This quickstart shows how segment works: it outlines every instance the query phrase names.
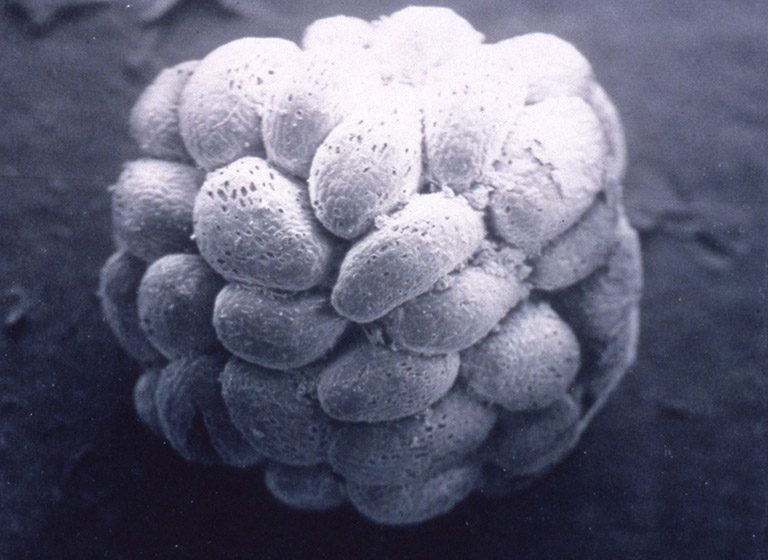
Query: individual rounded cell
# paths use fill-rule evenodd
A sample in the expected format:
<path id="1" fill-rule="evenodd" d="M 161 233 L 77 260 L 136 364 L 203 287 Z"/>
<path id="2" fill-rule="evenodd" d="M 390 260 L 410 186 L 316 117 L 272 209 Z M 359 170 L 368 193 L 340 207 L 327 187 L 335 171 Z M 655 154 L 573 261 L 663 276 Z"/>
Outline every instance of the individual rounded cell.
<path id="1" fill-rule="evenodd" d="M 550 404 L 547 408 L 524 412 L 502 412 L 495 428 L 483 450 L 484 455 L 493 463 L 503 468 L 506 477 L 540 476 L 548 469 L 563 459 L 575 446 L 581 433 L 580 416 L 580 408 L 574 399 L 564 394 L 560 399 Z"/>
<path id="2" fill-rule="evenodd" d="M 239 39 L 218 47 L 201 60 L 182 92 L 179 112 L 181 134 L 187 150 L 197 163 L 208 171 L 248 155 L 259 155 L 263 153 L 261 122 L 265 106 L 271 93 L 271 88 L 284 70 L 292 66 L 300 51 L 294 43 L 278 38 L 248 38 Z"/>
<path id="3" fill-rule="evenodd" d="M 457 354 L 428 357 L 395 351 L 383 346 L 374 345 L 363 340 L 330 363 L 321 373 L 318 389 L 319 400 L 324 411 L 333 418 L 349 422 L 378 422 L 398 419 L 423 411 L 447 393 L 453 384 L 459 369 L 459 360 Z"/>
<path id="4" fill-rule="evenodd" d="M 244 360 L 269 368 L 286 369 L 303 366 L 317 360 L 326 354 L 337 344 L 349 322 L 337 314 L 330 304 L 328 293 L 313 292 L 285 293 L 266 288 L 230 283 L 219 292 L 214 309 L 213 322 L 218 338 L 227 349 Z"/>
<path id="5" fill-rule="evenodd" d="M 565 309 L 576 331 L 586 340 L 609 340 L 614 334 L 613 327 L 619 323 L 622 316 L 631 308 L 637 305 L 642 289 L 642 267 L 639 237 L 629 224 L 625 216 L 621 216 L 618 232 L 618 242 L 608 257 L 607 266 L 597 271 L 584 281 L 563 293 L 558 300 Z"/>
<path id="6" fill-rule="evenodd" d="M 133 391 L 133 400 L 135 410 L 140 421 L 146 425 L 156 436 L 163 437 L 163 432 L 155 400 L 155 394 L 158 383 L 160 377 L 161 369 L 157 368 L 153 368 L 144 372 L 135 383 Z"/>
<path id="7" fill-rule="evenodd" d="M 317 19 L 305 29 L 301 43 L 302 47 L 306 50 L 335 49 L 369 49 L 373 40 L 374 28 L 370 23 L 360 18 L 340 15 Z"/>
<path id="8" fill-rule="evenodd" d="M 328 455 L 331 466 L 348 480 L 365 486 L 394 485 L 426 479 L 443 470 L 455 465 L 477 449 L 490 433 L 496 418 L 496 412 L 490 407 L 466 395 L 463 391 L 456 388 L 427 410 L 414 416 L 394 421 L 368 424 L 344 424 L 338 431 L 331 444 Z"/>
<path id="9" fill-rule="evenodd" d="M 207 464 L 223 464 L 239 467 L 252 466 L 262 461 L 263 457 L 248 444 L 232 423 L 221 395 L 221 387 L 218 378 L 224 364 L 224 358 L 216 356 L 195 356 L 173 361 L 163 369 L 158 379 L 155 394 L 155 403 L 163 435 L 175 450 L 187 460 Z"/>
<path id="10" fill-rule="evenodd" d="M 563 289 L 584 279 L 605 262 L 610 251 L 617 241 L 617 226 L 618 214 L 616 206 L 608 203 L 604 197 L 598 196 L 595 202 L 577 223 L 546 245 L 532 262 L 531 284 L 536 288 L 550 291 Z"/>
<path id="11" fill-rule="evenodd" d="M 522 259 L 507 255 L 502 260 L 506 258 L 517 262 L 517 266 L 511 263 L 501 266 L 498 262 L 471 264 L 439 280 L 431 290 L 412 299 L 396 308 L 382 319 L 386 332 L 395 344 L 410 351 L 429 355 L 462 351 L 484 338 L 515 305 L 528 296 L 529 289 L 523 281 L 523 271 Z M 506 249 L 503 253 L 510 253 L 514 250 Z"/>
<path id="12" fill-rule="evenodd" d="M 558 294 L 555 303 L 562 316 L 573 326 L 581 341 L 584 351 L 584 365 L 580 377 L 592 396 L 604 399 L 635 359 L 639 327 L 638 305 L 643 283 L 640 246 L 638 236 L 623 215 L 619 221 L 618 240 L 607 260 L 607 265 L 599 269 L 588 278 Z"/>
<path id="13" fill-rule="evenodd" d="M 347 482 L 347 491 L 351 502 L 358 511 L 374 522 L 387 525 L 405 525 L 419 523 L 447 513 L 471 492 L 480 474 L 480 468 L 474 462 L 450 468 L 423 481 L 387 486 L 372 486 L 351 482 Z"/>
<path id="14" fill-rule="evenodd" d="M 424 91 L 424 139 L 426 179 L 442 188 L 449 188 L 456 192 L 464 192 L 483 179 L 486 171 L 500 155 L 506 138 L 513 126 L 517 116 L 524 107 L 525 83 L 501 61 L 489 55 L 489 51 L 484 49 L 445 64 L 437 71 L 434 79 Z"/>
<path id="15" fill-rule="evenodd" d="M 150 343 L 140 326 L 137 305 L 138 289 L 146 268 L 146 264 L 128 252 L 120 251 L 110 257 L 101 269 L 98 292 L 104 317 L 123 349 L 141 363 L 154 363 L 162 361 L 162 357 Z"/>
<path id="16" fill-rule="evenodd" d="M 146 262 L 150 262 L 170 253 L 192 252 L 196 249 L 192 238 L 192 215 L 195 197 L 203 180 L 203 173 L 189 165 L 161 160 L 146 158 L 126 163 L 117 182 L 112 188 L 112 214 L 113 232 L 118 244 Z"/>
<path id="17" fill-rule="evenodd" d="M 255 449 L 270 459 L 295 466 L 308 466 L 317 464 L 325 460 L 327 448 L 333 426 L 330 418 L 323 413 L 317 400 L 317 385 L 319 369 L 315 366 L 285 371 L 269 370 L 234 357 L 229 361 L 220 377 L 223 389 L 223 396 L 233 422 Z"/>
<path id="18" fill-rule="evenodd" d="M 467 260 L 478 248 L 484 238 L 485 230 L 482 215 L 471 208 L 464 199 L 441 193 L 416 195 L 406 206 L 352 246 L 344 258 L 331 299 L 333 305 L 340 314 L 360 323 L 373 321 L 408 300 L 426 291 L 440 278 Z"/>
<path id="19" fill-rule="evenodd" d="M 308 181 L 310 197 L 315 214 L 324 227 L 339 237 L 353 239 L 367 232 L 372 226 L 376 217 L 389 212 L 406 202 L 420 186 L 422 160 L 421 141 L 421 114 L 416 108 L 414 96 L 403 92 L 403 87 L 387 86 L 380 94 L 390 102 L 380 102 L 362 112 L 352 113 L 332 131 L 319 148 L 313 159 Z"/>
<path id="20" fill-rule="evenodd" d="M 499 56 L 503 58 L 509 67 L 525 81 L 527 86 L 526 104 L 534 104 L 551 98 L 577 96 L 588 99 L 590 89 L 595 81 L 590 62 L 570 43 L 551 34 L 536 32 L 510 38 L 489 46 Z"/>
<path id="21" fill-rule="evenodd" d="M 150 342 L 166 357 L 171 360 L 193 354 L 201 354 L 216 350 L 219 346 L 211 320 L 216 296 L 224 283 L 199 255 L 169 255 L 154 262 L 147 270 L 139 286 L 137 303 L 140 325 Z"/>
<path id="22" fill-rule="evenodd" d="M 498 329 L 478 344 L 463 353 L 461 361 L 461 374 L 468 382 L 470 389 L 482 397 L 513 411 L 526 410 L 546 407 L 563 395 L 575 377 L 580 365 L 580 349 L 578 341 L 572 330 L 545 301 L 536 303 L 528 301 L 515 308 L 500 324 Z"/>
<path id="23" fill-rule="evenodd" d="M 549 99 L 525 108 L 503 147 L 501 158 L 495 161 L 487 179 L 493 187 L 489 203 L 492 224 L 496 233 L 512 245 L 530 253 L 536 253 L 549 241 L 571 227 L 592 204 L 597 193 L 603 189 L 607 148 L 600 124 L 592 109 L 579 97 Z"/>
<path id="24" fill-rule="evenodd" d="M 297 509 L 308 511 L 321 511 L 338 507 L 346 501 L 346 494 L 340 479 L 327 467 L 319 465 L 306 467 L 302 466 L 291 466 L 278 463 L 270 463 L 265 467 L 264 478 L 267 488 L 274 497 L 284 504 Z"/>
<path id="25" fill-rule="evenodd" d="M 332 267 L 333 243 L 314 217 L 310 205 L 306 187 L 284 176 L 262 159 L 248 156 L 209 174 L 198 194 L 194 209 L 194 234 L 200 253 L 215 270 L 229 281 L 287 290 L 306 290 L 322 281 Z"/>
<path id="26" fill-rule="evenodd" d="M 346 49 L 342 51 L 311 51 L 303 52 L 292 68 L 284 73 L 282 77 L 275 85 L 263 118 L 263 131 L 264 143 L 269 161 L 293 175 L 306 179 L 309 175 L 312 160 L 318 148 L 335 126 L 339 124 L 353 105 L 368 97 L 375 98 L 380 95 L 380 79 L 375 67 L 375 62 L 367 51 L 360 49 Z"/>
<path id="27" fill-rule="evenodd" d="M 156 158 L 186 162 L 191 159 L 187 152 L 180 132 L 179 117 L 179 105 L 182 91 L 197 65 L 197 60 L 183 62 L 161 71 L 143 92 L 131 110 L 129 122 L 130 133 L 144 154 Z"/>
<path id="28" fill-rule="evenodd" d="M 394 81 L 419 86 L 427 81 L 434 70 L 446 62 L 471 50 L 479 47 L 484 38 L 483 34 L 474 29 L 472 25 L 449 8 L 436 7 L 410 6 L 372 23 L 376 30 L 372 47 L 382 66 L 382 76 L 387 81 Z"/>

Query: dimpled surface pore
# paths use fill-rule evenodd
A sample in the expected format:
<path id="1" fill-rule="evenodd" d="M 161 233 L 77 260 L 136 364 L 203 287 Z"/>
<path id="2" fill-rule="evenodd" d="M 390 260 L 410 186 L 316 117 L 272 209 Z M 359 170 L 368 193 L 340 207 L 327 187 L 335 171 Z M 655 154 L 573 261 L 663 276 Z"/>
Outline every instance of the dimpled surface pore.
<path id="1" fill-rule="evenodd" d="M 182 92 L 180 108 L 180 131 L 188 152 L 200 166 L 208 170 L 227 164 L 243 156 L 263 153 L 263 143 L 261 133 L 261 121 L 270 90 L 269 86 L 274 83 L 279 72 L 298 55 L 299 50 L 293 42 L 275 38 L 242 38 L 226 44 L 216 49 L 201 60 Z"/>
<path id="2" fill-rule="evenodd" d="M 154 262 L 147 270 L 139 287 L 137 303 L 140 325 L 150 342 L 169 360 L 196 353 L 209 352 L 219 346 L 211 320 L 216 295 L 224 283 L 199 255 L 168 255 Z"/>
<path id="3" fill-rule="evenodd" d="M 312 214 L 306 188 L 283 175 L 260 158 L 246 157 L 208 175 L 195 201 L 194 216 L 194 231 L 199 250 L 208 263 L 227 280 L 290 290 L 303 290 L 318 284 L 328 272 L 331 265 L 332 243 Z"/>
<path id="4" fill-rule="evenodd" d="M 132 253 L 147 262 L 151 262 L 168 253 L 193 252 L 196 246 L 191 238 L 192 230 L 192 212 L 195 198 L 204 176 L 194 167 L 185 164 L 147 158 L 127 163 L 112 191 L 112 208 L 113 230 L 117 243 L 124 246 Z"/>
<path id="5" fill-rule="evenodd" d="M 337 358 L 321 373 L 318 389 L 319 400 L 324 411 L 332 417 L 340 420 L 354 422 L 358 421 L 375 422 L 392 420 L 412 415 L 425 409 L 445 394 L 451 388 L 458 372 L 459 364 L 458 355 L 454 354 L 431 357 L 422 357 L 396 351 L 364 341 L 354 346 Z"/>
<path id="6" fill-rule="evenodd" d="M 450 197 L 440 193 L 417 196 L 389 220 L 353 245 L 344 258 L 332 295 L 332 303 L 339 313 L 357 322 L 369 322 L 382 316 L 398 305 L 428 290 L 439 278 L 452 270 L 471 256 L 479 246 L 485 233 L 481 215 L 473 210 L 463 199 Z"/>
<path id="7" fill-rule="evenodd" d="M 133 391 L 138 418 L 189 461 L 262 468 L 266 488 L 282 505 L 317 512 L 347 503 L 376 524 L 403 525 L 419 523 L 446 513 L 472 491 L 494 498 L 519 490 L 566 457 L 636 357 L 642 275 L 638 237 L 627 221 L 622 203 L 627 151 L 619 113 L 585 58 L 572 44 L 545 33 L 530 33 L 492 44 L 448 7 L 409 7 L 372 21 L 340 15 L 319 20 L 307 27 L 300 46 L 277 38 L 241 38 L 157 75 L 133 107 L 129 127 L 143 158 L 126 164 L 112 192 L 116 252 L 102 268 L 99 292 L 105 317 L 121 344 L 145 368 Z"/>
<path id="8" fill-rule="evenodd" d="M 236 357 L 229 360 L 220 377 L 223 389 L 223 396 L 233 422 L 254 448 L 268 458 L 289 465 L 314 465 L 324 461 L 332 429 L 331 419 L 322 412 L 316 395 L 319 372 L 316 366 L 285 371 L 270 370 L 244 361 Z"/>
<path id="9" fill-rule="evenodd" d="M 189 161 L 190 157 L 186 150 L 180 131 L 179 116 L 179 104 L 182 91 L 197 65 L 199 61 L 187 61 L 161 71 L 144 91 L 132 109 L 129 122 L 130 132 L 142 152 L 149 156 L 168 160 Z"/>
<path id="10" fill-rule="evenodd" d="M 213 318 L 213 323 L 220 340 L 228 350 L 247 361 L 270 368 L 285 369 L 302 366 L 317 360 L 332 349 L 344 332 L 349 322 L 337 314 L 330 305 L 328 294 L 321 292 L 282 293 L 266 288 L 229 283 L 217 296 Z"/>
<path id="11" fill-rule="evenodd" d="M 346 495 L 340 478 L 336 475 L 326 466 L 315 465 L 307 467 L 286 465 L 272 462 L 266 466 L 264 476 L 265 484 L 274 497 L 286 505 L 300 510 L 319 511 L 337 507 L 346 501 Z"/>

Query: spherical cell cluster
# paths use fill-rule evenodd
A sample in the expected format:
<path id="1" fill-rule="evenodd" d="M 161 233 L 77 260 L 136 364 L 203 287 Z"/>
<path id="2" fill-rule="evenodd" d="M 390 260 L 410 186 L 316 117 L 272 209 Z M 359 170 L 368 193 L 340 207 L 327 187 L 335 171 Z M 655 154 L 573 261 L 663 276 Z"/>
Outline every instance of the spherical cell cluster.
<path id="1" fill-rule="evenodd" d="M 198 61 L 184 62 L 160 73 L 139 98 L 130 116 L 130 130 L 142 156 L 126 164 L 111 192 L 116 252 L 102 268 L 99 290 L 104 316 L 123 348 L 145 368 L 132 394 L 139 419 L 188 461 L 244 468 L 262 465 L 265 486 L 278 501 L 291 508 L 318 511 L 349 504 L 376 524 L 415 524 L 446 513 L 473 491 L 489 496 L 505 495 L 545 473 L 565 457 L 636 357 L 642 272 L 638 239 L 621 208 L 626 147 L 618 113 L 587 61 L 570 43 L 541 32 L 492 43 L 447 7 L 409 7 L 374 22 L 341 15 L 319 20 L 307 28 L 300 46 L 279 38 L 243 38 L 221 46 Z"/>

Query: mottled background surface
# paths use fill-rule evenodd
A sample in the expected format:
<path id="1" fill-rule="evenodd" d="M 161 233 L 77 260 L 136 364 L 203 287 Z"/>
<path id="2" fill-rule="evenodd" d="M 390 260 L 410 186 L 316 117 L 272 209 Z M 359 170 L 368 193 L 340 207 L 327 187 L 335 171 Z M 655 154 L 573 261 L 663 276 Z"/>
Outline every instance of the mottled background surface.
<path id="1" fill-rule="evenodd" d="M 226 469 L 205 469 L 187 465 L 136 421 L 129 398 L 138 367 L 121 352 L 101 318 L 95 294 L 98 268 L 111 252 L 108 186 L 118 175 L 121 162 L 138 155 L 128 136 L 126 115 L 141 90 L 162 67 L 202 55 L 227 40 L 248 35 L 277 35 L 298 41 L 302 28 L 318 17 L 343 13 L 371 19 L 404 6 L 406 2 L 278 1 L 247 5 L 245 0 L 214 1 L 89 3 L 79 0 L 5 0 L 0 13 L 0 449 L 0 558 L 484 558 L 736 558 L 746 560 L 768 558 L 768 122 L 768 11 L 762 1 L 524 1 L 494 4 L 485 0 L 446 2 L 494 41 L 526 31 L 549 31 L 573 42 L 587 56 L 624 117 L 631 159 L 626 185 L 628 210 L 644 242 L 646 281 L 639 360 L 571 457 L 551 474 L 520 495 L 496 503 L 473 497 L 446 517 L 409 529 L 378 528 L 347 508 L 324 514 L 298 513 L 269 498 L 258 475 Z"/>

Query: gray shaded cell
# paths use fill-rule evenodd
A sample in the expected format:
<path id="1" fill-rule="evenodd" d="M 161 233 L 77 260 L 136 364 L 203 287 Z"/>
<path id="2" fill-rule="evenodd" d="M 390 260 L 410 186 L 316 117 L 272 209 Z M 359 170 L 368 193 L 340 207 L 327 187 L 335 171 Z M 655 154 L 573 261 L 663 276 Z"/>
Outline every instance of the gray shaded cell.
<path id="1" fill-rule="evenodd" d="M 199 255 L 168 255 L 154 262 L 147 270 L 139 286 L 138 299 L 138 311 L 140 326 L 152 344 L 168 359 L 174 359 L 193 354 L 200 354 L 216 350 L 219 345 L 212 322 L 215 297 L 225 283 L 206 263 Z"/>
<path id="2" fill-rule="evenodd" d="M 155 394 L 162 369 L 155 368 L 146 371 L 139 377 L 134 386 L 133 393 L 133 398 L 134 406 L 138 417 L 156 436 L 163 437 L 163 431 L 155 401 Z"/>
<path id="3" fill-rule="evenodd" d="M 483 449 L 483 456 L 503 469 L 505 477 L 541 476 L 548 469 L 563 459 L 575 446 L 581 434 L 580 407 L 571 396 L 564 395 L 544 409 L 525 412 L 501 412 L 495 429 Z"/>
<path id="4" fill-rule="evenodd" d="M 362 341 L 331 362 L 322 372 L 318 386 L 318 395 L 324 411 L 333 418 L 349 422 L 378 422 L 398 419 L 423 411 L 447 393 L 457 376 L 459 365 L 458 355 L 454 354 L 429 357 L 415 355 L 372 344 L 367 341 Z"/>
<path id="5" fill-rule="evenodd" d="M 378 95 L 380 80 L 371 56 L 368 52 L 361 49 L 329 50 L 303 51 L 292 68 L 285 72 L 274 88 L 263 119 L 263 135 L 268 160 L 291 174 L 306 179 L 316 151 L 328 135 L 343 119 L 355 101 L 365 97 Z"/>
<path id="6" fill-rule="evenodd" d="M 265 483 L 268 489 L 274 497 L 284 504 L 297 509 L 311 511 L 321 511 L 337 507 L 346 502 L 346 495 L 341 479 L 327 467 L 320 465 L 306 467 L 285 465 L 278 463 L 270 463 L 265 467 L 264 477 Z"/>
<path id="7" fill-rule="evenodd" d="M 412 417 L 394 421 L 369 424 L 345 424 L 338 431 L 329 449 L 329 460 L 332 467 L 349 481 L 368 486 L 385 485 L 396 485 L 425 479 L 459 462 L 479 447 L 489 434 L 496 419 L 496 412 L 490 407 L 468 396 L 457 387 L 429 409 Z"/>
<path id="8" fill-rule="evenodd" d="M 218 338 L 227 349 L 244 360 L 272 369 L 288 369 L 306 365 L 323 357 L 336 345 L 350 322 L 337 314 L 330 304 L 329 294 L 324 292 L 285 293 L 266 288 L 230 283 L 219 292 L 214 309 L 213 322 Z"/>
<path id="9" fill-rule="evenodd" d="M 359 48 L 370 48 L 375 31 L 373 26 L 367 21 L 360 18 L 342 15 L 338 15 L 319 19 L 310 24 L 304 31 L 301 43 L 302 48 L 306 50 L 318 50 L 344 48 L 354 49 Z"/>
<path id="10" fill-rule="evenodd" d="M 449 8 L 428 6 L 409 6 L 388 16 L 384 16 L 372 23 L 376 31 L 373 38 L 372 50 L 379 60 L 384 80 L 404 83 L 417 86 L 425 83 L 430 77 L 434 70 L 452 59 L 478 47 L 484 39 L 483 34 L 473 28 L 471 24 Z"/>
<path id="11" fill-rule="evenodd" d="M 382 319 L 387 333 L 394 343 L 408 350 L 429 355 L 462 351 L 484 338 L 513 307 L 528 296 L 529 288 L 521 279 L 522 274 L 519 268 L 511 264 L 505 267 L 493 262 L 494 267 L 487 264 L 469 265 L 439 280 L 431 290 L 408 301 L 392 311 Z"/>
<path id="12" fill-rule="evenodd" d="M 323 413 L 317 400 L 317 384 L 319 369 L 315 366 L 285 371 L 269 370 L 236 358 L 230 359 L 220 377 L 223 389 L 223 396 L 233 422 L 252 446 L 269 459 L 296 466 L 317 464 L 325 460 L 328 444 L 333 427 L 330 418 Z"/>
<path id="13" fill-rule="evenodd" d="M 335 128 L 320 146 L 313 160 L 309 176 L 309 192 L 314 212 L 322 224 L 335 235 L 348 239 L 359 237 L 371 228 L 377 215 L 388 213 L 404 203 L 419 188 L 422 163 L 421 140 L 421 113 L 416 109 L 415 96 L 407 93 L 403 87 L 390 86 L 380 91 L 381 100 L 372 107 L 351 114 Z"/>
<path id="14" fill-rule="evenodd" d="M 151 262 L 168 253 L 195 252 L 195 245 L 192 239 L 192 215 L 195 198 L 204 178 L 202 172 L 189 165 L 156 159 L 146 158 L 126 163 L 117 182 L 112 188 L 112 214 L 113 230 L 118 246 L 124 246 L 132 253 L 147 262 Z"/>
<path id="15" fill-rule="evenodd" d="M 602 403 L 627 369 L 635 360 L 639 327 L 638 305 L 642 288 L 642 267 L 639 240 L 637 235 L 623 216 L 618 229 L 619 240 L 608 259 L 607 266 L 601 268 L 582 282 L 558 294 L 555 304 L 562 315 L 573 327 L 581 342 L 584 350 L 584 366 L 578 377 L 588 386 L 590 394 Z"/>
<path id="16" fill-rule="evenodd" d="M 486 179 L 493 188 L 489 199 L 490 216 L 494 231 L 511 245 L 534 255 L 549 241 L 573 226 L 593 203 L 595 196 L 604 188 L 607 145 L 599 120 L 589 105 L 579 97 L 562 97 L 549 99 L 524 108 Z"/>
<path id="17" fill-rule="evenodd" d="M 552 34 L 537 32 L 512 37 L 490 46 L 526 84 L 525 104 L 535 104 L 551 98 L 577 96 L 587 100 L 595 80 L 590 63 L 572 44 Z"/>
<path id="18" fill-rule="evenodd" d="M 591 88 L 589 97 L 585 98 L 591 105 L 600 122 L 608 147 L 608 155 L 606 165 L 606 180 L 609 188 L 619 189 L 624 179 L 627 163 L 627 149 L 625 135 L 618 110 L 607 93 L 599 84 L 595 83 Z"/>
<path id="19" fill-rule="evenodd" d="M 217 356 L 198 356 L 175 360 L 163 369 L 158 379 L 155 394 L 155 402 L 162 433 L 173 448 L 187 460 L 207 464 L 223 464 L 239 467 L 253 466 L 264 459 L 242 436 L 232 423 L 221 395 L 221 387 L 218 377 L 223 368 L 225 359 Z"/>
<path id="20" fill-rule="evenodd" d="M 143 154 L 162 159 L 186 162 L 191 160 L 181 137 L 179 121 L 179 106 L 182 91 L 197 65 L 197 60 L 183 62 L 161 71 L 141 94 L 131 111 L 129 123 L 130 133 Z"/>
<path id="21" fill-rule="evenodd" d="M 541 254 L 532 260 L 533 270 L 529 279 L 533 287 L 550 291 L 563 289 L 584 279 L 606 262 L 608 255 L 617 242 L 618 210 L 615 205 L 611 204 L 602 196 L 598 196 L 595 202 L 577 223 L 549 243 L 541 250 Z"/>
<path id="22" fill-rule="evenodd" d="M 201 60 L 182 92 L 179 112 L 181 134 L 188 152 L 200 166 L 209 171 L 245 156 L 263 154 L 263 143 L 261 131 L 262 118 L 272 87 L 286 67 L 290 67 L 301 52 L 294 43 L 278 38 L 261 38 L 247 37 L 232 41 L 215 49 Z"/>
<path id="23" fill-rule="evenodd" d="M 103 266 L 100 272 L 99 288 L 98 292 L 100 299 L 102 311 L 112 331 L 125 351 L 142 363 L 157 363 L 164 359 L 149 341 L 140 326 L 137 304 L 139 286 L 146 269 L 146 264 L 136 257 L 122 250 L 112 255 Z"/>
<path id="24" fill-rule="evenodd" d="M 332 266 L 333 242 L 314 217 L 310 205 L 306 187 L 283 175 L 262 159 L 248 156 L 209 174 L 196 199 L 194 211 L 194 233 L 200 252 L 209 264 L 227 280 L 286 290 L 305 290 L 317 284 L 326 277 Z"/>
<path id="25" fill-rule="evenodd" d="M 516 308 L 501 322 L 498 329 L 478 344 L 464 352 L 461 357 L 461 375 L 467 380 L 469 388 L 482 397 L 513 411 L 534 409 L 546 407 L 563 395 L 577 374 L 580 364 L 580 349 L 578 340 L 571 329 L 545 301 L 534 303 L 527 301 Z"/>
<path id="26" fill-rule="evenodd" d="M 456 192 L 464 192 L 483 179 L 486 172 L 501 153 L 505 140 L 524 105 L 525 83 L 499 59 L 488 55 L 494 51 L 484 48 L 464 55 L 446 63 L 437 70 L 432 82 L 426 86 L 424 98 L 424 135 L 426 178 L 442 188 L 449 188 Z"/>
<path id="27" fill-rule="evenodd" d="M 472 462 L 453 467 L 437 474 L 424 481 L 416 481 L 404 484 L 381 486 L 368 486 L 352 482 L 347 483 L 347 490 L 350 501 L 357 510 L 372 521 L 387 525 L 405 525 L 419 523 L 447 513 L 471 492 L 480 474 L 480 467 Z"/>
<path id="28" fill-rule="evenodd" d="M 352 246 L 343 260 L 337 282 L 333 289 L 331 301 L 338 312 L 354 321 L 363 323 L 375 320 L 406 301 L 426 291 L 440 278 L 467 260 L 479 247 L 486 233 L 481 214 L 472 209 L 465 200 L 442 193 L 416 195 L 406 206 Z"/>

